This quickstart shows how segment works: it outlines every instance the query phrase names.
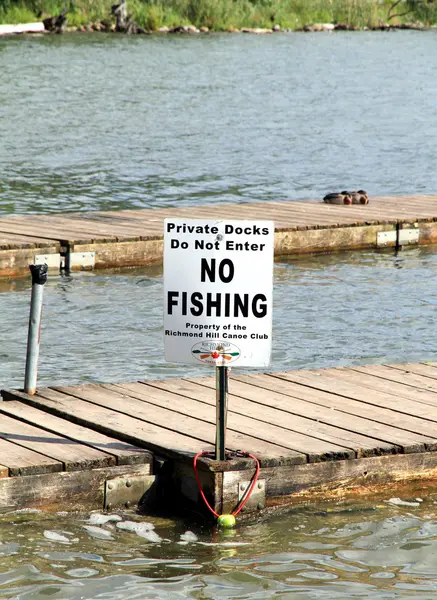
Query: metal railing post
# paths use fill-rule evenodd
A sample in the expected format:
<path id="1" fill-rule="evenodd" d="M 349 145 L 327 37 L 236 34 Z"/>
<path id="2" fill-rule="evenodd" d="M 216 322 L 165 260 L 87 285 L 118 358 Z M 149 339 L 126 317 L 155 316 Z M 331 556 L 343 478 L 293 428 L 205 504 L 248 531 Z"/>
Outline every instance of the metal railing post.
<path id="1" fill-rule="evenodd" d="M 228 386 L 228 368 L 223 366 L 217 366 L 216 369 L 216 445 L 215 456 L 216 460 L 226 460 L 226 439 Z"/>
<path id="2" fill-rule="evenodd" d="M 36 388 L 39 352 L 43 294 L 44 286 L 47 280 L 47 273 L 48 267 L 46 263 L 42 265 L 29 265 L 32 278 L 32 287 L 30 311 L 27 348 L 25 373 L 24 388 L 24 392 L 31 395 L 36 394 Z"/>

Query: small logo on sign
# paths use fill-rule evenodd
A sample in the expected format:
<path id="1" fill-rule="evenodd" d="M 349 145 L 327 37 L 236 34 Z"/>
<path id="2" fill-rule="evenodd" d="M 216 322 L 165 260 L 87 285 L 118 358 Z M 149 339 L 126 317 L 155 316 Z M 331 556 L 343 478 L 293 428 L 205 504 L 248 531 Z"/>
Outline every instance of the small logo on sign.
<path id="1" fill-rule="evenodd" d="M 208 364 L 219 366 L 226 365 L 238 359 L 241 353 L 238 347 L 231 343 L 220 341 L 215 342 L 200 342 L 193 346 L 191 350 L 192 355 L 202 362 Z"/>

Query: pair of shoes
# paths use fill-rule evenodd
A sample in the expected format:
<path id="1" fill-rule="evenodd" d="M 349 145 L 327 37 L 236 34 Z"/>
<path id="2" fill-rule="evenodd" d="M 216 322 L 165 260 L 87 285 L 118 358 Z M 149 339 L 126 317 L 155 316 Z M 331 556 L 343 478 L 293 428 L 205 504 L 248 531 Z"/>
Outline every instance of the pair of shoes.
<path id="1" fill-rule="evenodd" d="M 351 205 L 352 203 L 352 198 L 349 192 L 344 191 L 340 193 L 329 193 L 323 197 L 323 201 L 330 204 Z"/>
<path id="2" fill-rule="evenodd" d="M 345 205 L 360 204 L 364 205 L 369 203 L 368 194 L 363 190 L 348 192 L 350 191 L 343 191 L 339 193 L 330 193 L 324 196 L 323 201 L 330 204 L 341 204 Z"/>
<path id="3" fill-rule="evenodd" d="M 369 203 L 368 195 L 366 191 L 362 190 L 357 190 L 359 191 L 346 192 L 342 192 L 343 194 L 347 194 L 351 197 L 352 203 L 353 204 L 360 204 L 365 205 Z"/>

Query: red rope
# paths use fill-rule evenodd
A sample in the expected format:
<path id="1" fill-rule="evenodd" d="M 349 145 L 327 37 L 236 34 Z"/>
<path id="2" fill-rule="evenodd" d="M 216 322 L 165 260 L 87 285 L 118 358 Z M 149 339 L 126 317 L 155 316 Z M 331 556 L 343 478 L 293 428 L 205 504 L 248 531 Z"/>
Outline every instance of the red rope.
<path id="1" fill-rule="evenodd" d="M 239 454 L 253 459 L 256 463 L 256 469 L 251 484 L 242 500 L 232 514 L 234 517 L 238 514 L 246 504 L 250 497 L 258 479 L 260 470 L 260 462 L 255 456 L 247 452 L 239 451 Z M 199 492 L 207 507 L 213 515 L 217 518 L 220 516 L 210 505 L 203 491 L 197 468 L 197 461 L 200 456 L 214 455 L 214 453 L 209 451 L 203 451 L 196 454 L 193 461 L 193 468 Z"/>

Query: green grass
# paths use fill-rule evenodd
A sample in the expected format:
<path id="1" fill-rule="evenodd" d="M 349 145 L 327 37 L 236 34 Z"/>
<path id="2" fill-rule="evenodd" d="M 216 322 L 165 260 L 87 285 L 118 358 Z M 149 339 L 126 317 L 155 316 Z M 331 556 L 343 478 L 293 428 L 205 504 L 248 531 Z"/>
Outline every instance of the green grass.
<path id="1" fill-rule="evenodd" d="M 155 30 L 163 26 L 173 27 L 179 25 L 208 26 L 213 32 L 245 27 L 270 27 L 277 23 L 283 28 L 300 29 L 309 24 L 318 23 L 343 23 L 352 27 L 371 27 L 387 21 L 388 10 L 393 0 L 303 0 L 128 0 L 128 9 L 138 24 L 149 30 Z M 61 0 L 0 0 L 0 23 L 7 23 L 11 24 L 36 21 L 47 16 L 59 13 L 66 3 Z M 114 21 L 110 14 L 111 6 L 116 0 L 66 0 L 69 7 L 68 18 L 68 25 L 77 26 L 104 21 Z M 437 2 L 410 0 L 415 8 L 413 12 L 390 20 L 391 24 L 414 22 L 420 21 L 427 25 L 437 24 Z M 398 13 L 405 12 L 409 0 L 403 0 L 393 12 Z"/>

